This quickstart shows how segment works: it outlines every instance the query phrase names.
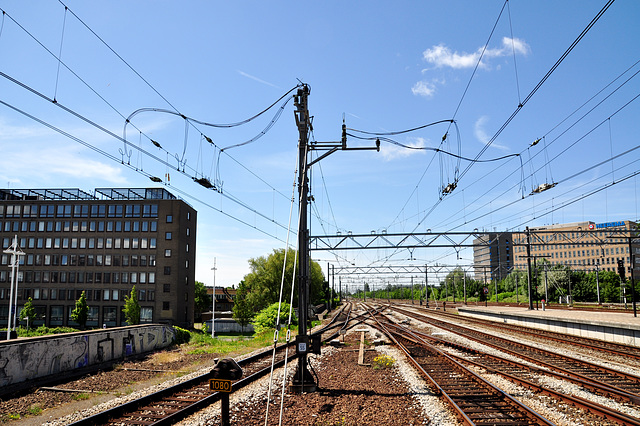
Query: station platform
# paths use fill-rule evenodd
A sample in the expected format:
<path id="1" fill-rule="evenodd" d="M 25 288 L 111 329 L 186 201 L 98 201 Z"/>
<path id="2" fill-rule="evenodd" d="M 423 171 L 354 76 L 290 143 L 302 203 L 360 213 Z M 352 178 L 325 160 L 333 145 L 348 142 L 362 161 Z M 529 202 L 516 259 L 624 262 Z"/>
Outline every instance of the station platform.
<path id="1" fill-rule="evenodd" d="M 517 306 L 477 306 L 469 304 L 456 307 L 459 314 L 463 316 L 467 316 L 505 323 L 547 330 L 562 333 L 626 344 L 640 347 L 640 311 L 637 317 L 627 312 L 609 312 L 605 309 L 591 310 L 582 310 L 569 308 L 563 309 L 556 308 L 543 310 L 542 308 L 531 310 L 527 307 Z"/>

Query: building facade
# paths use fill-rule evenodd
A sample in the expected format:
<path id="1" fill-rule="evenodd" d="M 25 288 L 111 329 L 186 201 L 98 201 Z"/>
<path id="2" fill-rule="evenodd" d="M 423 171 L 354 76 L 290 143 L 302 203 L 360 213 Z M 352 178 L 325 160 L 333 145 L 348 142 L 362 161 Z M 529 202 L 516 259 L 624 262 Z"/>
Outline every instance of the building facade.
<path id="1" fill-rule="evenodd" d="M 530 228 L 530 256 L 532 265 L 539 259 L 545 259 L 553 265 L 564 265 L 576 270 L 583 270 L 587 272 L 598 270 L 618 272 L 618 262 L 621 261 L 627 277 L 634 271 L 634 278 L 638 278 L 640 274 L 637 256 L 640 252 L 640 245 L 634 238 L 639 235 L 637 222 L 627 220 L 603 223 L 598 223 L 587 221 Z M 513 233 L 514 253 L 514 264 L 517 269 L 527 269 L 527 254 L 526 250 L 527 238 L 526 232 Z M 635 260 L 635 266 L 631 265 Z"/>
<path id="2" fill-rule="evenodd" d="M 512 235 L 510 232 L 498 233 L 493 233 L 485 234 L 474 240 L 474 245 L 473 249 L 474 257 L 474 269 L 475 279 L 487 283 L 490 281 L 504 279 L 511 271 L 513 265 L 512 248 Z"/>
<path id="3" fill-rule="evenodd" d="M 0 189 L 0 238 L 3 250 L 0 259 L 0 328 L 8 324 L 11 277 L 11 254 L 5 253 L 16 237 L 20 249 L 25 255 L 19 257 L 19 266 L 15 271 L 18 286 L 17 295 L 18 312 L 30 297 L 38 315 L 32 321 L 33 325 L 62 326 L 76 326 L 70 317 L 76 301 L 84 290 L 89 307 L 88 327 L 117 326 L 126 325 L 122 308 L 134 285 L 141 306 L 141 323 L 165 323 L 188 327 L 193 326 L 196 235 L 197 212 L 189 205 L 163 188 L 122 189 L 118 188 L 97 188 L 92 194 L 76 189 Z"/>
<path id="4" fill-rule="evenodd" d="M 636 222 L 627 220 L 603 223 L 589 221 L 561 224 L 530 228 L 528 232 L 509 232 L 484 235 L 474 240 L 474 264 L 475 278 L 483 282 L 487 276 L 491 279 L 502 279 L 509 273 L 511 268 L 527 270 L 529 258 L 532 266 L 544 259 L 552 265 L 563 265 L 575 270 L 582 270 L 586 272 L 601 270 L 618 272 L 619 261 L 624 268 L 626 278 L 633 272 L 635 280 L 640 277 L 640 229 Z M 530 250 L 527 254 L 527 244 Z"/>

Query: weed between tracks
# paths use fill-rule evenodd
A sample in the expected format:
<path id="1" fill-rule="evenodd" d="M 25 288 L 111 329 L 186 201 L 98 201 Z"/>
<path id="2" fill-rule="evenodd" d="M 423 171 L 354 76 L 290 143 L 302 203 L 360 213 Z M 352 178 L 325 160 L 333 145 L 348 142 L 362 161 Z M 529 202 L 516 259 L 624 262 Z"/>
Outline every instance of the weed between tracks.
<path id="1" fill-rule="evenodd" d="M 386 355 L 380 355 L 376 357 L 375 357 L 373 361 L 373 368 L 376 369 L 387 368 L 391 368 L 394 364 L 396 361 L 393 357 Z"/>

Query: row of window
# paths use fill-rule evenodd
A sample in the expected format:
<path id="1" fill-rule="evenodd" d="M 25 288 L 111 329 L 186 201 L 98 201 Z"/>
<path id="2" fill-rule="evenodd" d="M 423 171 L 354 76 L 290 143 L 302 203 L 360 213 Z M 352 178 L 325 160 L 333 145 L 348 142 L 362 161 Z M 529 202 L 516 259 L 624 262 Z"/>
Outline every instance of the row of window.
<path id="1" fill-rule="evenodd" d="M 83 291 L 88 302 L 95 301 L 125 301 L 125 297 L 130 295 L 132 289 L 115 289 L 111 288 L 107 289 L 68 289 L 46 288 L 27 288 L 18 290 L 18 300 L 27 300 L 30 298 L 35 301 L 44 300 L 76 301 L 80 298 Z M 155 290 L 147 289 L 137 289 L 138 295 L 138 301 L 155 301 Z M 0 288 L 0 300 L 8 300 L 10 296 L 10 289 Z M 171 284 L 163 284 L 163 293 L 169 293 L 171 289 Z M 188 300 L 187 295 L 184 300 Z"/>
<path id="2" fill-rule="evenodd" d="M 79 325 L 71 319 L 71 313 L 76 306 L 70 305 L 66 306 L 60 305 L 53 305 L 49 307 L 49 314 L 47 315 L 47 306 L 34 306 L 36 317 L 33 321 L 36 324 L 41 324 L 45 322 L 50 326 L 59 326 L 65 324 L 64 312 L 66 307 L 66 324 L 73 326 Z M 120 311 L 120 324 L 125 324 L 124 314 L 122 312 L 122 307 L 110 306 L 102 306 L 103 320 L 100 324 L 99 319 L 100 307 L 90 305 L 86 325 L 90 327 L 96 327 L 102 324 L 109 326 L 116 326 L 117 312 Z M 153 320 L 153 307 L 149 307 L 141 306 L 140 319 L 140 323 L 151 323 Z M 6 324 L 8 316 L 8 305 L 0 306 L 0 321 Z M 168 301 L 166 307 L 163 301 L 163 310 L 170 310 L 170 305 Z M 18 308 L 18 315 L 22 308 L 22 306 Z"/>
<path id="3" fill-rule="evenodd" d="M 9 218 L 26 217 L 55 218 L 86 218 L 93 217 L 97 218 L 110 217 L 146 217 L 153 218 L 158 217 L 158 204 L 134 204 L 118 205 L 112 204 L 108 205 L 104 204 L 93 205 L 83 204 L 69 205 L 71 204 L 58 204 L 24 205 L 20 204 L 14 205 L 6 205 L 2 204 L 0 207 L 0 215 Z"/>
<path id="4" fill-rule="evenodd" d="M 586 252 L 586 256 L 607 255 L 614 255 L 614 247 L 608 248 L 599 247 L 597 248 L 589 248 L 585 250 L 569 251 L 569 253 L 573 253 L 574 257 L 579 257 L 581 252 L 584 257 Z M 532 251 L 546 251 L 562 249 L 573 248 L 577 248 L 577 245 L 573 245 L 561 244 L 556 245 L 552 244 L 547 246 L 532 246 Z M 627 246 L 625 247 L 615 247 L 615 254 L 629 253 L 629 247 Z M 515 252 L 522 252 L 526 250 L 526 247 L 517 247 Z M 572 257 L 571 255 L 568 257 Z"/>
<path id="5" fill-rule="evenodd" d="M 27 238 L 20 238 L 19 245 L 22 249 L 155 249 L 157 246 L 157 238 L 151 238 L 75 238 L 40 238 L 31 237 Z M 2 245 L 3 249 L 9 248 L 13 239 L 5 236 L 2 240 Z M 167 233 L 168 240 L 172 238 L 171 233 Z"/>
<path id="6" fill-rule="evenodd" d="M 87 255 L 47 254 L 28 254 L 20 257 L 20 265 L 35 266 L 112 266 L 135 267 L 140 266 L 145 267 L 147 266 L 152 267 L 156 267 L 156 255 L 95 255 L 91 254 Z M 0 265 L 9 265 L 10 261 L 10 255 L 5 254 L 0 256 Z"/>
<path id="7" fill-rule="evenodd" d="M 594 238 L 598 237 L 606 239 L 609 242 L 624 242 L 628 239 L 621 238 L 620 231 L 625 231 L 625 229 L 617 229 L 615 235 L 610 231 L 589 231 L 588 233 L 584 232 L 574 232 L 558 231 L 558 233 L 544 235 L 532 233 L 531 238 L 532 242 L 543 241 L 543 242 L 558 241 L 572 241 L 578 238 L 586 238 L 590 237 Z M 513 240 L 514 244 L 526 244 L 527 240 L 526 236 L 519 237 L 521 238 L 515 237 Z M 580 244 L 598 244 L 602 241 L 593 239 L 589 240 L 581 241 Z"/>
<path id="8" fill-rule="evenodd" d="M 604 258 L 602 263 L 600 263 L 600 259 L 577 259 L 558 261 L 549 261 L 553 265 L 560 264 L 558 265 L 579 266 L 590 266 L 603 265 L 602 270 L 610 270 L 609 268 L 604 267 L 604 265 L 617 265 L 617 260 L 620 258 L 606 258 L 606 263 Z M 626 256 L 626 264 L 629 265 L 630 263 L 630 258 Z M 522 258 L 516 255 L 516 262 Z M 618 270 L 616 269 L 611 267 L 611 270 Z"/>
<path id="9" fill-rule="evenodd" d="M 6 221 L 0 223 L 0 229 L 6 232 L 106 232 L 157 232 L 158 221 L 28 221 Z"/>
<path id="10" fill-rule="evenodd" d="M 156 272 L 80 272 L 74 271 L 70 272 L 64 271 L 18 271 L 17 276 L 19 283 L 63 283 L 112 284 L 130 284 L 156 284 Z M 10 282 L 10 274 L 6 271 L 0 271 L 0 282 Z M 165 267 L 166 276 L 170 274 L 170 267 Z"/>

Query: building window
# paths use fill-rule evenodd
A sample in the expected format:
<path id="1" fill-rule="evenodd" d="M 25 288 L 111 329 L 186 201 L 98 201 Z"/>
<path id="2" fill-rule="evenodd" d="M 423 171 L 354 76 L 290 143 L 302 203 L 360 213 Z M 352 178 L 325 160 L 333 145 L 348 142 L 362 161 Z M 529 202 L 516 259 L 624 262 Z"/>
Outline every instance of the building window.
<path id="1" fill-rule="evenodd" d="M 141 307 L 140 314 L 140 323 L 152 323 L 153 319 L 153 308 L 151 307 Z"/>
<path id="2" fill-rule="evenodd" d="M 165 239 L 167 240 L 171 240 L 172 238 L 172 233 L 170 232 L 166 232 L 165 235 Z"/>
<path id="3" fill-rule="evenodd" d="M 171 215 L 167 215 L 166 218 L 166 223 L 173 223 L 173 216 Z"/>
<path id="4" fill-rule="evenodd" d="M 171 267 L 169 266 L 165 266 L 164 269 L 164 275 L 170 275 L 171 273 Z"/>
<path id="5" fill-rule="evenodd" d="M 163 304 L 163 310 L 170 310 L 170 302 L 168 301 L 164 301 Z"/>
<path id="6" fill-rule="evenodd" d="M 170 284 L 163 284 L 163 292 L 165 293 L 169 293 L 170 291 Z"/>
<path id="7" fill-rule="evenodd" d="M 171 257 L 171 249 L 165 249 L 165 257 Z"/>

